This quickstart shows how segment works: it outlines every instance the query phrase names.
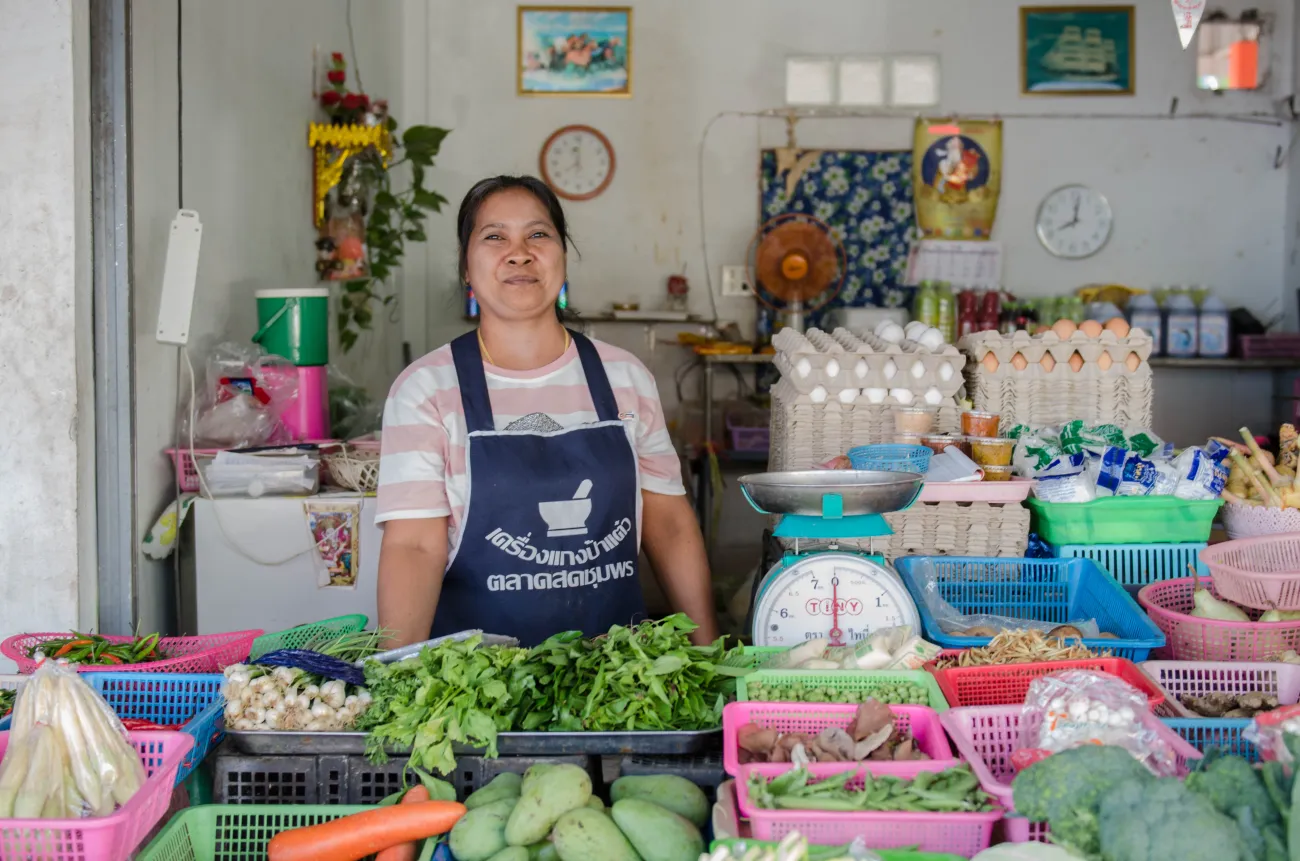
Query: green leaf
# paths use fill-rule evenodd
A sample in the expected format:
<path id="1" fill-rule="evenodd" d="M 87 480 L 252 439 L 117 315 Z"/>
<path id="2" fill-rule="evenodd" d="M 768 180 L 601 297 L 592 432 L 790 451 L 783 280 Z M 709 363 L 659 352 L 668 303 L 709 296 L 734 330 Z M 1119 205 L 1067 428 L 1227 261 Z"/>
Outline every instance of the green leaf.
<path id="1" fill-rule="evenodd" d="M 341 347 L 345 353 L 351 350 L 355 345 L 358 339 L 357 334 L 350 329 L 344 329 L 340 331 L 340 343 Z"/>
<path id="2" fill-rule="evenodd" d="M 405 232 L 404 236 L 406 240 L 416 242 L 424 242 L 427 238 L 423 230 L 416 229 L 412 229 Z"/>
<path id="3" fill-rule="evenodd" d="M 413 202 L 415 206 L 424 208 L 437 212 L 441 211 L 441 207 L 449 201 L 446 198 L 437 192 L 416 187 L 414 194 Z"/>
<path id="4" fill-rule="evenodd" d="M 425 152 L 430 156 L 437 155 L 442 142 L 451 130 L 422 125 L 415 125 L 406 129 L 402 136 L 402 145 L 411 153 L 418 151 Z"/>
<path id="5" fill-rule="evenodd" d="M 457 801 L 456 789 L 448 782 L 440 779 L 417 767 L 412 768 L 429 794 L 432 801 Z"/>
<path id="6" fill-rule="evenodd" d="M 398 199 L 389 191 L 384 190 L 376 193 L 373 201 L 374 211 L 381 211 L 386 208 L 398 205 Z"/>

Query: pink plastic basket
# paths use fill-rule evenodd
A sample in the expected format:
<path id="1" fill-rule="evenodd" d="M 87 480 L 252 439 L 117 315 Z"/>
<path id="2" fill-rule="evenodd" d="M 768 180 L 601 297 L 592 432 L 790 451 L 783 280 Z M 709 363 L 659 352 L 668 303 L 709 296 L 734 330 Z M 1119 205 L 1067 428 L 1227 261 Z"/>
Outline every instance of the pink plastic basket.
<path id="1" fill-rule="evenodd" d="M 1300 610 L 1300 532 L 1232 540 L 1211 546 L 1200 552 L 1200 558 L 1215 579 L 1216 588 L 1225 599 L 1246 607 L 1259 609 Z"/>
<path id="2" fill-rule="evenodd" d="M 1300 649 L 1300 621 L 1266 623 L 1219 621 L 1191 616 L 1194 582 L 1190 577 L 1149 584 L 1140 590 L 1138 599 L 1150 618 L 1166 635 L 1166 646 L 1153 654 L 1156 658 L 1195 661 L 1267 661 L 1290 649 Z M 1213 579 L 1201 577 L 1201 584 L 1217 596 L 1222 597 Z M 1263 611 L 1246 611 L 1253 618 L 1258 618 Z"/>
<path id="3" fill-rule="evenodd" d="M 784 732 L 794 732 L 814 735 L 830 727 L 848 728 L 857 710 L 857 705 L 804 703 L 757 702 L 735 702 L 725 706 L 723 714 L 723 763 L 725 772 L 734 776 L 740 773 L 738 730 L 749 723 Z M 930 760 L 898 762 L 865 762 L 872 773 L 910 777 L 922 771 L 938 771 L 960 764 L 953 753 L 936 712 L 932 708 L 922 706 L 890 705 L 898 729 L 912 734 L 920 750 L 929 756 Z"/>
<path id="4" fill-rule="evenodd" d="M 754 764 L 743 766 L 734 784 L 739 812 L 749 820 L 753 838 L 759 840 L 778 841 L 791 831 L 799 831 L 814 845 L 835 845 L 849 843 L 860 837 L 873 849 L 913 847 L 923 852 L 949 853 L 971 858 L 990 846 L 994 825 L 1005 815 L 1002 810 L 980 813 L 832 812 L 801 810 L 769 810 L 752 807 L 747 793 L 749 774 L 762 773 L 769 779 L 791 769 L 789 765 Z M 815 779 L 825 779 L 847 770 L 844 764 L 814 764 L 807 767 Z M 849 788 L 861 788 L 863 767 L 850 766 L 857 774 L 848 784 Z"/>
<path id="5" fill-rule="evenodd" d="M 981 502 L 1011 504 L 1021 502 L 1027 498 L 1032 488 L 1033 481 L 1024 478 L 1014 477 L 1008 481 L 940 482 L 925 482 L 917 501 L 921 503 L 928 502 Z"/>
<path id="6" fill-rule="evenodd" d="M 187 637 L 161 638 L 157 650 L 172 657 L 148 663 L 114 665 L 78 665 L 78 672 L 217 673 L 228 666 L 248 659 L 253 641 L 265 632 L 261 629 Z M 14 661 L 22 674 L 32 674 L 39 664 L 27 655 L 32 647 L 49 640 L 67 638 L 68 632 L 45 632 L 13 635 L 0 643 L 0 654 Z M 124 643 L 133 641 L 133 637 L 119 636 L 105 636 L 108 641 Z"/>
<path id="7" fill-rule="evenodd" d="M 1021 719 L 1022 705 L 952 708 L 940 718 L 961 757 L 969 763 L 981 782 L 982 788 L 1006 808 L 1008 814 L 1013 813 L 1012 782 L 1017 774 L 1011 763 L 1011 755 L 1015 750 Z M 1201 758 L 1201 754 L 1151 712 L 1144 712 L 1142 718 L 1144 725 L 1151 729 L 1173 749 L 1180 771 L 1185 771 L 1188 760 Z M 1040 835 L 1032 839 L 1042 840 L 1048 829 L 1041 823 L 1030 823 L 1022 818 L 1022 824 L 1007 819 L 1007 827 L 1014 828 L 1021 837 L 1021 843 L 1032 833 Z"/>
<path id="8" fill-rule="evenodd" d="M 1187 696 L 1201 697 L 1208 693 L 1242 694 L 1254 692 L 1275 695 L 1281 705 L 1291 705 L 1300 701 L 1300 665 L 1277 662 L 1225 662 L 1147 661 L 1139 667 L 1168 694 L 1163 707 L 1157 713 L 1174 717 L 1201 718 L 1181 704 L 1180 697 Z"/>
<path id="9" fill-rule="evenodd" d="M 195 741 L 185 732 L 129 732 L 129 739 L 139 753 L 148 777 L 138 792 L 118 811 L 106 817 L 79 819 L 0 819 L 0 861 L 25 861 L 36 858 L 46 861 L 126 861 L 168 810 L 178 768 Z M 0 732 L 0 758 L 4 755 L 10 732 Z"/>
<path id="10" fill-rule="evenodd" d="M 197 465 L 194 457 L 214 457 L 221 449 L 195 449 L 192 456 L 189 448 L 177 449 L 168 448 L 163 451 L 172 461 L 178 478 L 179 490 L 184 493 L 197 493 L 200 489 L 200 484 Z"/>

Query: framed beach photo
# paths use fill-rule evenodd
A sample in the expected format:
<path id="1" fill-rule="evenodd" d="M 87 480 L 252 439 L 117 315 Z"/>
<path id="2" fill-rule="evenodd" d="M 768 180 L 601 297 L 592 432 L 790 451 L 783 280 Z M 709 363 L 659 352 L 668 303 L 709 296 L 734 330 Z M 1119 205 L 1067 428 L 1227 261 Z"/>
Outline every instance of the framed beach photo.
<path id="1" fill-rule="evenodd" d="M 1059 96 L 1074 95 L 1132 95 L 1135 91 L 1135 6 L 1108 5 L 1104 6 L 1043 6 L 1021 7 L 1021 48 L 1022 94 Z"/>
<path id="2" fill-rule="evenodd" d="M 517 93 L 522 96 L 592 96 L 629 97 L 631 93 L 632 54 L 631 49 L 632 7 L 519 6 L 517 27 Z"/>

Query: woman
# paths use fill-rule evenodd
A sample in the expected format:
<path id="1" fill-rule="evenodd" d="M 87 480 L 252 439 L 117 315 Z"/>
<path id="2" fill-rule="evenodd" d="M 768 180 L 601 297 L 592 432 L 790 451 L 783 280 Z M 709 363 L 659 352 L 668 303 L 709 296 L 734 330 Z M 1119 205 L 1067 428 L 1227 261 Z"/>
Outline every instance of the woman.
<path id="1" fill-rule="evenodd" d="M 377 518 L 384 530 L 378 574 L 379 625 L 393 632 L 390 645 L 398 646 L 471 628 L 516 637 L 529 646 L 565 629 L 594 635 L 645 617 L 637 561 L 642 542 L 671 604 L 698 624 L 692 640 L 702 645 L 718 637 L 706 556 L 694 512 L 684 496 L 679 462 L 667 433 L 654 379 L 632 354 L 565 329 L 557 315 L 555 303 L 566 278 L 567 229 L 560 202 L 544 183 L 532 177 L 498 177 L 481 181 L 464 197 L 457 220 L 460 275 L 480 303 L 480 327 L 417 361 L 400 374 L 385 407 Z"/>

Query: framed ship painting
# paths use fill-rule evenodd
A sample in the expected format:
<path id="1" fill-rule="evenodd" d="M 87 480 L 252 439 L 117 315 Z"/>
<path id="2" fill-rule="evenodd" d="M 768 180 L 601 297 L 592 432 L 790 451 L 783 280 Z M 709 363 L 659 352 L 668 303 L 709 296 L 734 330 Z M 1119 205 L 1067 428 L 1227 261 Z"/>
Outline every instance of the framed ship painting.
<path id="1" fill-rule="evenodd" d="M 1021 7 L 1021 44 L 1022 94 L 1059 96 L 1074 95 L 1132 95 L 1135 91 L 1135 6 L 1108 6 L 1043 6 Z"/>
<path id="2" fill-rule="evenodd" d="M 627 97 L 631 95 L 631 47 L 632 11 L 630 7 L 519 6 L 517 27 L 517 93 L 522 96 L 598 96 Z"/>

